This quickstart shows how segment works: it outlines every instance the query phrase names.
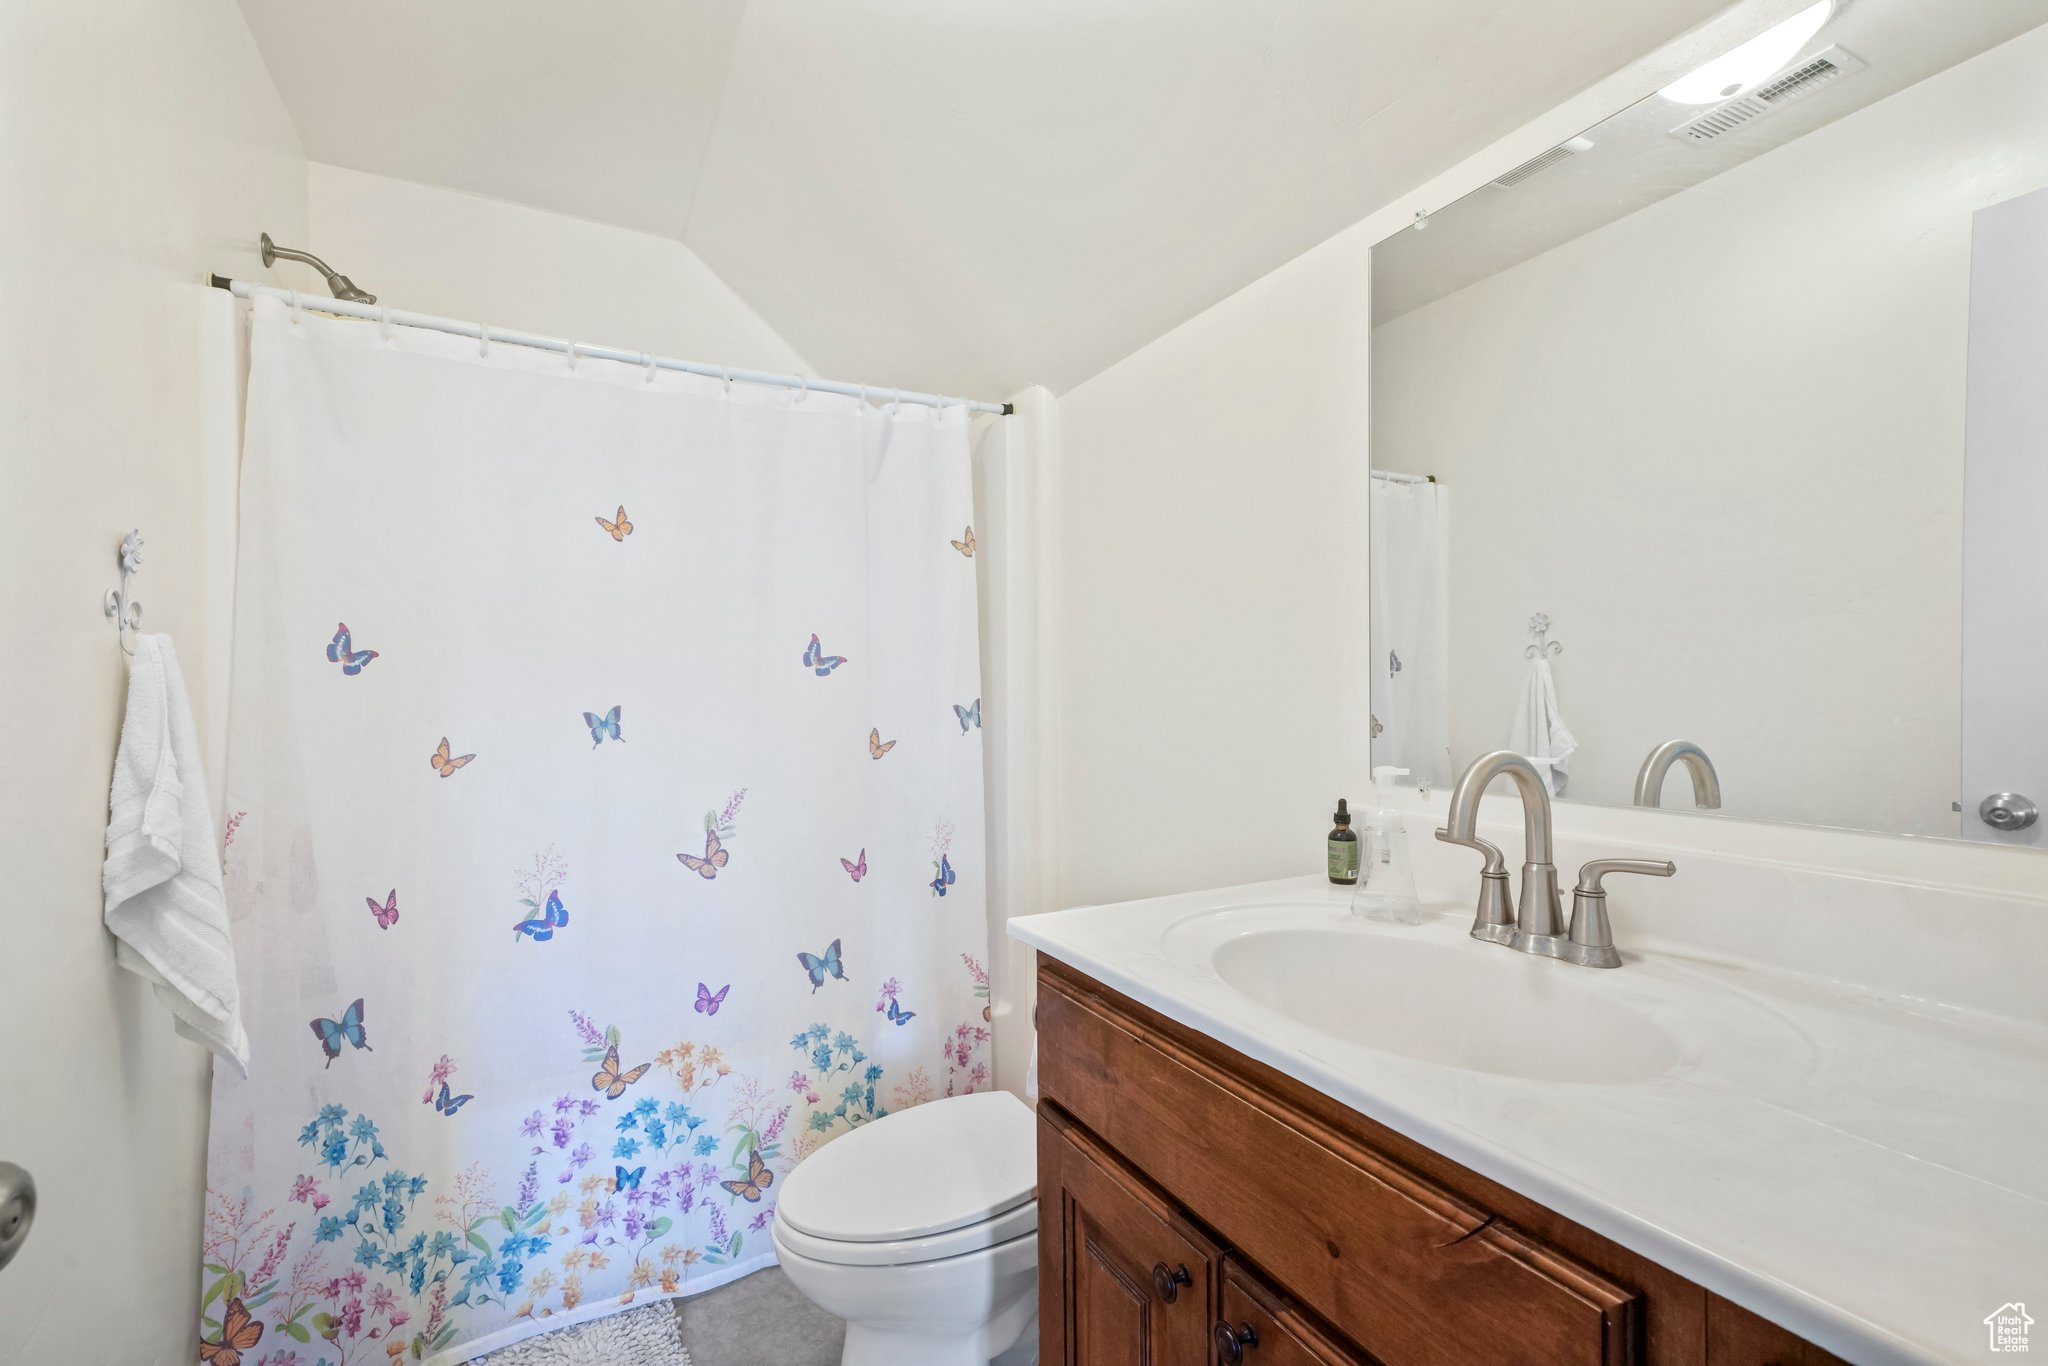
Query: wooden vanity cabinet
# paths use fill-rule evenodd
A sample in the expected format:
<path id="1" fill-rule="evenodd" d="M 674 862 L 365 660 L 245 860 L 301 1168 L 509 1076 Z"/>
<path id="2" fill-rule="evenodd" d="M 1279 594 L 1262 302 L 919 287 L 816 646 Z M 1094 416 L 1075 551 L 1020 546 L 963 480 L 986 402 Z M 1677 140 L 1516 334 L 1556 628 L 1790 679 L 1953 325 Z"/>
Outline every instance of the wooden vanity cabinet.
<path id="1" fill-rule="evenodd" d="M 1043 956 L 1039 957 L 1041 1358 L 1049 1366 L 1458 1366 L 1474 1363 L 1556 1363 L 1574 1366 L 1817 1366 L 1837 1359 L 1665 1269 L 1361 1116 L 1346 1107 Z"/>

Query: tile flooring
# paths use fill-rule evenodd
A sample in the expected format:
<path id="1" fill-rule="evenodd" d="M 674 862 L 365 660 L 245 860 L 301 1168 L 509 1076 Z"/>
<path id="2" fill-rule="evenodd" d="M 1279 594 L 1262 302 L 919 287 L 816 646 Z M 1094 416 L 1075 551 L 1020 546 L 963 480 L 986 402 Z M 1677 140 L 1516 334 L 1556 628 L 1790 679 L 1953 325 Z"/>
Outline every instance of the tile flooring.
<path id="1" fill-rule="evenodd" d="M 677 1301 L 683 1339 L 695 1366 L 838 1366 L 844 1332 L 843 1322 L 812 1304 L 791 1286 L 780 1270 L 772 1267 L 715 1290 Z M 1027 1341 L 999 1358 L 993 1366 L 1031 1366 L 1035 1358 Z"/>

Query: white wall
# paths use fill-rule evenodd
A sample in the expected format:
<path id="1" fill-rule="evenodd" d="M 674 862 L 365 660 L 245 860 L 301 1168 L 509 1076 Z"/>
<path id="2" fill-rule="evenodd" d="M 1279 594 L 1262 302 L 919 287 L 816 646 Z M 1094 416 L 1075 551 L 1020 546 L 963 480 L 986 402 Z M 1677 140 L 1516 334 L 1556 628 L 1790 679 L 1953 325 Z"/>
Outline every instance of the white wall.
<path id="1" fill-rule="evenodd" d="M 1370 238 L 1360 226 L 1326 242 L 1061 397 L 1060 413 L 1057 702 L 1064 904 L 1099 901 L 1261 879 L 1316 866 L 1337 796 L 1365 793 L 1367 720 L 1365 533 Z"/>
<path id="2" fill-rule="evenodd" d="M 0 1362 L 184 1363 L 194 1359 L 208 1067 L 206 1052 L 172 1034 L 168 1017 L 139 980 L 116 968 L 100 917 L 99 876 L 109 780 L 126 667 L 98 600 L 116 580 L 115 548 L 126 529 L 140 526 L 147 543 L 137 594 L 149 629 L 175 635 L 202 719 L 226 681 L 207 672 L 208 615 L 226 606 L 204 602 L 200 338 L 207 303 L 224 297 L 198 283 L 208 269 L 266 278 L 253 250 L 261 229 L 291 241 L 304 235 L 306 172 L 297 139 L 232 0 L 17 0 L 0 8 L 0 186 L 0 536 L 0 866 L 7 874 L 5 981 L 0 1008 L 0 1156 L 29 1167 L 41 1186 L 42 1210 L 22 1255 L 0 1275 Z"/>
<path id="3" fill-rule="evenodd" d="M 316 163 L 310 169 L 309 242 L 303 245 L 391 306 L 689 360 L 786 373 L 812 373 L 801 357 L 689 249 L 676 240 L 477 196 Z"/>
<path id="4" fill-rule="evenodd" d="M 1547 611 L 1566 650 L 1555 664 L 1566 717 L 1582 746 L 1572 759 L 1572 797 L 1627 803 L 1640 760 L 1658 742 L 1684 734 L 1715 757 L 1727 811 L 1744 816 L 1926 834 L 1958 833 L 1963 414 L 1972 212 L 2048 181 L 2048 28 L 1981 55 L 1676 196 L 1382 325 L 1375 334 L 1374 458 L 1384 468 L 1435 473 L 1453 488 L 1450 626 L 1452 753 L 1457 764 L 1506 743 L 1530 615 Z M 1485 190 L 1450 213 L 1509 212 L 1501 192 Z M 1666 800 L 1690 804 L 1690 788 L 1675 774 Z"/>

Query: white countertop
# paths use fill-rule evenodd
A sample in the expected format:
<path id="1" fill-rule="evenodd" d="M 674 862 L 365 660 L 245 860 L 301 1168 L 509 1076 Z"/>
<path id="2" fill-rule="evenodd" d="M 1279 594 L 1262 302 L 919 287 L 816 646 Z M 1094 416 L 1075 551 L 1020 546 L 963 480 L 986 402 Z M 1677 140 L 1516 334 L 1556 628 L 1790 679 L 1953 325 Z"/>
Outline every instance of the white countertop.
<path id="1" fill-rule="evenodd" d="M 1580 968 L 1468 939 L 1469 907 L 1436 906 L 1422 927 L 1374 926 L 1347 915 L 1349 891 L 1314 877 L 1015 918 L 1011 936 L 1857 1363 L 1990 1360 L 1983 1318 L 2012 1300 L 2035 1303 L 2048 1349 L 2048 1030 L 2038 1023 L 1877 993 L 1759 964 L 1673 951 L 1634 953 L 1614 972 Z M 1334 1037 L 1245 996 L 1218 977 L 1208 954 L 1237 935 L 1287 925 L 1366 936 L 1403 937 L 1474 957 L 1475 974 L 1542 973 L 1537 985 L 1569 1001 L 1645 1012 L 1681 1042 L 1676 1065 L 1643 1081 L 1538 1081 L 1421 1060 L 1431 1049 Z M 1444 1030 L 1458 1008 L 1453 998 L 1415 1030 Z"/>

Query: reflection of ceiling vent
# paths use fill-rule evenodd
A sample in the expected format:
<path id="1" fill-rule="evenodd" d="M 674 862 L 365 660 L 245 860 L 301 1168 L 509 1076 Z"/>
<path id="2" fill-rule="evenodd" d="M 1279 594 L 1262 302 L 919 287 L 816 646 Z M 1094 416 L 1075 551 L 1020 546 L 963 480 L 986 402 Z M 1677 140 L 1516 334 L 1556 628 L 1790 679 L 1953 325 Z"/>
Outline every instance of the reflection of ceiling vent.
<path id="1" fill-rule="evenodd" d="M 1669 131 L 1680 140 L 1693 143 L 1706 143 L 1797 101 L 1865 67 L 1865 62 L 1840 47 L 1830 46 L 1751 91 L 1723 103 Z"/>
<path id="2" fill-rule="evenodd" d="M 1592 149 L 1595 143 L 1582 136 L 1573 138 L 1526 161 L 1494 180 L 1493 184 L 1506 188 L 1512 188 L 1551 166 Z"/>

